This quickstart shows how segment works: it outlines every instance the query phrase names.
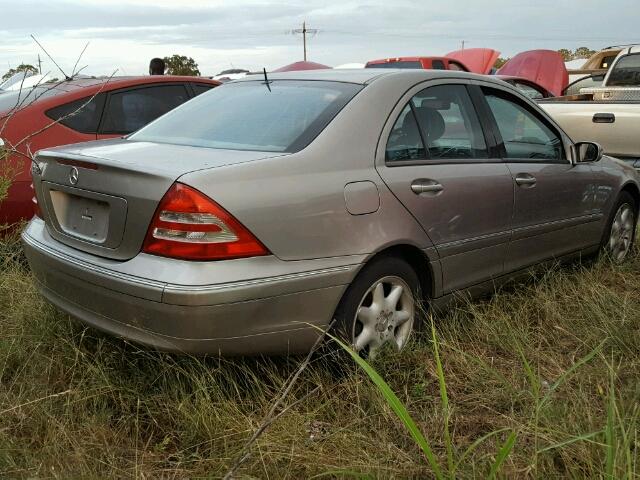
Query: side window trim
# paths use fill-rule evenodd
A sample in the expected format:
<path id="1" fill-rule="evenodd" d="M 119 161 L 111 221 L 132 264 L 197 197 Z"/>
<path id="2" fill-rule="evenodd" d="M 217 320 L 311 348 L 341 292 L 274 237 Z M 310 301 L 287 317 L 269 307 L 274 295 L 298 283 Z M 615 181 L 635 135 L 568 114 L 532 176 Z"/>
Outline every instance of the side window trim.
<path id="1" fill-rule="evenodd" d="M 549 122 L 525 102 L 515 95 L 505 90 L 489 85 L 484 84 L 478 86 L 482 96 L 482 102 L 486 109 L 486 113 L 492 127 L 500 154 L 503 161 L 510 163 L 529 163 L 552 164 L 562 164 L 571 163 L 564 141 L 564 137 L 553 124 Z M 561 142 L 565 157 L 566 158 L 558 160 L 546 159 L 537 159 L 533 160 L 529 158 L 513 157 L 508 156 L 502 135 L 500 132 L 497 121 L 491 110 L 485 97 L 487 95 L 486 91 L 496 92 L 498 98 L 504 98 L 524 108 L 535 118 L 546 126 Z"/>
<path id="2" fill-rule="evenodd" d="M 177 82 L 157 82 L 155 83 L 151 83 L 120 88 L 116 90 L 112 90 L 106 93 L 106 97 L 104 102 L 101 116 L 97 130 L 97 135 L 125 135 L 127 134 L 113 133 L 104 133 L 103 129 L 105 121 L 105 113 L 111 99 L 112 95 L 124 92 L 129 92 L 162 86 L 181 86 L 185 91 L 187 98 L 189 99 L 193 98 L 191 90 L 185 83 Z"/>

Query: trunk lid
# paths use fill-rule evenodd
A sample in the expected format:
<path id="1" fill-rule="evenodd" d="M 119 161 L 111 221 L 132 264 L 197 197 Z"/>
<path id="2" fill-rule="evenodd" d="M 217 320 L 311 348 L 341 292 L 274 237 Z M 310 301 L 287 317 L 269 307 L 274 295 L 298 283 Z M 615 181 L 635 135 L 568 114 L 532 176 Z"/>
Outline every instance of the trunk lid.
<path id="1" fill-rule="evenodd" d="M 119 139 L 74 145 L 40 151 L 36 158 L 41 170 L 41 174 L 33 173 L 34 185 L 48 231 L 57 241 L 86 252 L 115 260 L 128 260 L 139 253 L 151 220 L 159 202 L 173 183 L 183 175 L 194 171 L 257 160 L 280 155 L 271 152 L 237 151 L 132 141 Z"/>

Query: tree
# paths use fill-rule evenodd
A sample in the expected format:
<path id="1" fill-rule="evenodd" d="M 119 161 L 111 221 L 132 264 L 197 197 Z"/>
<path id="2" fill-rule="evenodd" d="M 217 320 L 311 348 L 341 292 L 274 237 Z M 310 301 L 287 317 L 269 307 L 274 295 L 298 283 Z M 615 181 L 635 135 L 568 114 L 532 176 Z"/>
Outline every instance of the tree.
<path id="1" fill-rule="evenodd" d="M 198 64 L 190 57 L 174 54 L 173 56 L 163 58 L 166 66 L 166 73 L 170 75 L 200 76 L 200 72 L 198 68 Z"/>
<path id="2" fill-rule="evenodd" d="M 573 58 L 578 59 L 586 59 L 590 57 L 597 52 L 586 47 L 578 47 L 574 52 Z"/>
<path id="3" fill-rule="evenodd" d="M 498 69 L 504 65 L 510 58 L 507 58 L 499 57 L 496 61 L 494 65 L 494 68 Z"/>
<path id="4" fill-rule="evenodd" d="M 6 80 L 15 74 L 19 72 L 25 72 L 28 74 L 35 74 L 39 73 L 38 69 L 34 66 L 29 64 L 20 64 L 18 67 L 9 69 L 2 77 L 2 80 Z"/>
<path id="5" fill-rule="evenodd" d="M 563 57 L 564 61 L 569 61 L 573 59 L 573 54 L 571 50 L 562 48 L 562 49 L 557 50 L 561 55 Z"/>

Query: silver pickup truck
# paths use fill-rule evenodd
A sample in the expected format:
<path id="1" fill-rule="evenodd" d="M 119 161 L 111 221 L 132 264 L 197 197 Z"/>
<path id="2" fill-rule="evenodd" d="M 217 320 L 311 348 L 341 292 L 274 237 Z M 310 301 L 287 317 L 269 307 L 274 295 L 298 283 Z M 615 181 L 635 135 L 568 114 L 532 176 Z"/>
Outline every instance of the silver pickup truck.
<path id="1" fill-rule="evenodd" d="M 599 143 L 607 154 L 628 162 L 640 169 L 640 46 L 632 46 L 621 51 L 607 72 L 602 87 L 581 89 L 580 94 L 538 100 L 539 105 L 553 117 L 574 141 L 591 141 Z"/>

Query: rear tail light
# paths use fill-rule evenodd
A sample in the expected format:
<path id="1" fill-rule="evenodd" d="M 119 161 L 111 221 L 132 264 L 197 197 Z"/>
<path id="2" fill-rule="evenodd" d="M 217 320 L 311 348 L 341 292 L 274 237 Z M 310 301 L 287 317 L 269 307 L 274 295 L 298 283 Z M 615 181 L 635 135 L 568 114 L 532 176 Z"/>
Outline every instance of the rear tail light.
<path id="1" fill-rule="evenodd" d="M 260 241 L 230 214 L 215 202 L 200 192 L 184 184 L 175 182 L 160 202 L 150 225 L 143 247 L 144 253 L 189 260 L 219 260 L 266 255 L 270 253 Z"/>

